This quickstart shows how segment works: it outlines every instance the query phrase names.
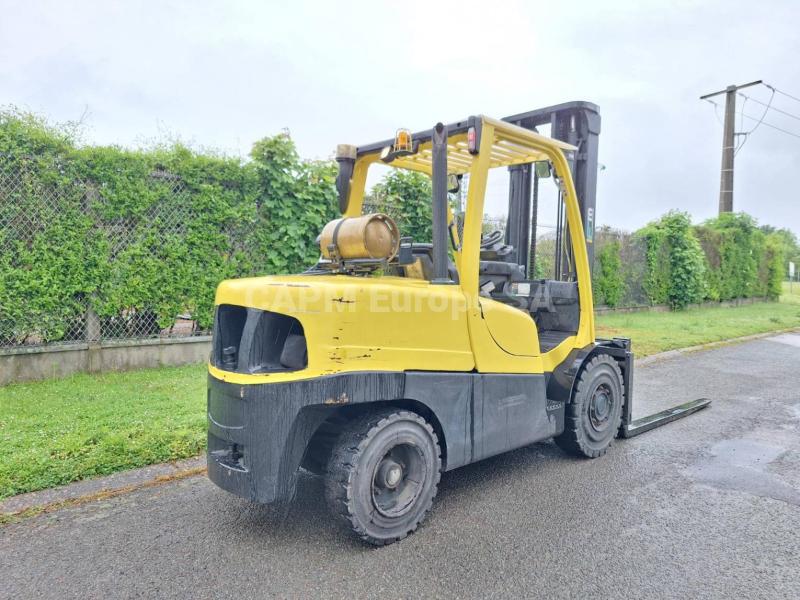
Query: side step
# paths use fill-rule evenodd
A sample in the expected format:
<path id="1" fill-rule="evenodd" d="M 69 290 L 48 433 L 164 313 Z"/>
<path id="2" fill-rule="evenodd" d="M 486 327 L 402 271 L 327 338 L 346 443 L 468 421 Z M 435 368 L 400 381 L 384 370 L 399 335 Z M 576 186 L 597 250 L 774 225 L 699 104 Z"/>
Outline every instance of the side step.
<path id="1" fill-rule="evenodd" d="M 698 411 L 710 405 L 711 400 L 707 398 L 700 398 L 636 420 L 630 421 L 624 420 L 620 432 L 623 438 L 630 438 L 641 434 L 681 418 Z"/>

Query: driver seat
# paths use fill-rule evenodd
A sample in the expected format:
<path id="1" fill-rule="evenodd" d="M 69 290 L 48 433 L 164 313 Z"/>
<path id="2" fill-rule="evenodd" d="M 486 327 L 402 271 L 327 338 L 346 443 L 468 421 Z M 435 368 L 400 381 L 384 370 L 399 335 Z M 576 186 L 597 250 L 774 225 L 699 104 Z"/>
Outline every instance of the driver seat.
<path id="1" fill-rule="evenodd" d="M 404 277 L 423 279 L 429 281 L 433 280 L 433 245 L 430 243 L 413 243 L 412 248 L 412 256 L 414 260 L 411 265 L 401 267 Z M 459 275 L 454 263 L 448 257 L 448 272 L 450 279 L 456 283 L 459 283 Z"/>

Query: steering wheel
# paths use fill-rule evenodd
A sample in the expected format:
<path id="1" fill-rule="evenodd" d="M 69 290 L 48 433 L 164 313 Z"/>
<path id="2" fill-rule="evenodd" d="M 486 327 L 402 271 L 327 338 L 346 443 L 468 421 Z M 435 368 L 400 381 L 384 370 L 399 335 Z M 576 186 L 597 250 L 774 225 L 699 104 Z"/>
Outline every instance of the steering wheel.
<path id="1" fill-rule="evenodd" d="M 481 236 L 480 249 L 484 250 L 493 248 L 497 243 L 501 243 L 504 238 L 504 233 L 500 230 L 496 229 Z"/>

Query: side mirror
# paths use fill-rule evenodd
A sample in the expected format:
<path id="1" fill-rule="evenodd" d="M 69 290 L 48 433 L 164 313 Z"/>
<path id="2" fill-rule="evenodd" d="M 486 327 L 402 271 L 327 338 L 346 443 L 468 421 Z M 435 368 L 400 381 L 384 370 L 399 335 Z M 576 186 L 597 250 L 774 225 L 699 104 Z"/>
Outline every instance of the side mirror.
<path id="1" fill-rule="evenodd" d="M 538 161 L 534 163 L 535 172 L 538 178 L 550 178 L 552 174 L 552 169 L 550 161 Z"/>
<path id="2" fill-rule="evenodd" d="M 461 182 L 463 175 L 459 174 L 448 174 L 447 178 L 447 182 L 448 192 L 454 194 L 459 192 L 461 188 Z"/>

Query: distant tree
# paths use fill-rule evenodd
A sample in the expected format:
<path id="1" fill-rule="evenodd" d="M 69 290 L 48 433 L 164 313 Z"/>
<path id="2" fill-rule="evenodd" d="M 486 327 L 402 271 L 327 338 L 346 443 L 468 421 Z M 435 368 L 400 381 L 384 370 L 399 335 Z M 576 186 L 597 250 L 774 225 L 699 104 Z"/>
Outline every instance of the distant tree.
<path id="1" fill-rule="evenodd" d="M 769 225 L 763 225 L 759 228 L 769 236 L 774 238 L 782 247 L 784 261 L 783 278 L 788 274 L 788 264 L 790 261 L 795 263 L 796 267 L 800 267 L 800 244 L 797 237 L 791 230 L 784 228 L 779 229 Z"/>

